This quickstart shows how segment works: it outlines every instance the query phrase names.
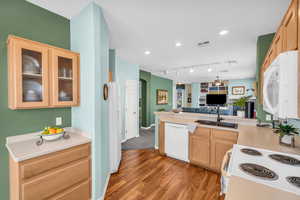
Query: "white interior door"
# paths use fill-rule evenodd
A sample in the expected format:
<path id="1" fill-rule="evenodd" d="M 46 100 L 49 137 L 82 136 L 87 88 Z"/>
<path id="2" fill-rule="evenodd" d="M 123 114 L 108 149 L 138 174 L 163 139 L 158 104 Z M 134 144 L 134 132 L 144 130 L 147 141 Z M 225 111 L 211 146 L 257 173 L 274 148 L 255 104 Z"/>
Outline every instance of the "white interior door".
<path id="1" fill-rule="evenodd" d="M 127 140 L 134 137 L 138 137 L 139 135 L 139 126 L 138 108 L 139 88 L 139 82 L 135 80 L 130 80 L 126 81 L 126 86 L 125 97 L 126 95 L 125 104 L 125 110 L 126 114 L 125 123 L 125 136 L 126 140 Z"/>

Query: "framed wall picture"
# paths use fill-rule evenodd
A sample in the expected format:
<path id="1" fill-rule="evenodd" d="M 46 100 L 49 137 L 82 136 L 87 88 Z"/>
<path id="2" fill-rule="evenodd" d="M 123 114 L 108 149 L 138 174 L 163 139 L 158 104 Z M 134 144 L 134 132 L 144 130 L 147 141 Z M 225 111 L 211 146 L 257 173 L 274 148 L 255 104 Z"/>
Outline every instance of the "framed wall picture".
<path id="1" fill-rule="evenodd" d="M 232 95 L 245 95 L 245 86 L 233 86 L 232 89 Z"/>
<path id="2" fill-rule="evenodd" d="M 157 100 L 157 105 L 161 105 L 168 104 L 168 90 L 157 89 L 157 98 L 156 96 Z"/>

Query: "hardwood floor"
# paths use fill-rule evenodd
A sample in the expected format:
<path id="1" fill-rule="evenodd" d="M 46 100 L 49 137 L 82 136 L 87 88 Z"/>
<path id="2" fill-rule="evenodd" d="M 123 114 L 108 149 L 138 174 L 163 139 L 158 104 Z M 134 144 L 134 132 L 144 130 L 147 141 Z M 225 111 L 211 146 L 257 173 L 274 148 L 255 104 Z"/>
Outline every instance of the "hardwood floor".
<path id="1" fill-rule="evenodd" d="M 224 200 L 224 197 L 219 197 L 220 190 L 219 175 L 201 168 L 189 164 L 181 161 L 159 155 L 158 151 L 151 149 L 146 149 L 142 150 L 126 150 L 122 152 L 122 160 L 119 171 L 118 173 L 112 175 L 110 179 L 105 198 L 107 200 L 186 200 Z"/>

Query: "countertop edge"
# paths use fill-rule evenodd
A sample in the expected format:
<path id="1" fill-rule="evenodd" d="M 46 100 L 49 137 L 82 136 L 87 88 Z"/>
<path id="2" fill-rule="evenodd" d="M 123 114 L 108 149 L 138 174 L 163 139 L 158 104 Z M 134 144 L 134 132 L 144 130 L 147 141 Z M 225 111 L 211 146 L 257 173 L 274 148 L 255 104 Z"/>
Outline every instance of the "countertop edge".
<path id="1" fill-rule="evenodd" d="M 12 159 L 16 162 L 20 162 L 34 158 L 60 151 L 73 147 L 89 143 L 91 143 L 91 139 L 88 134 L 87 134 L 79 129 L 70 127 L 66 127 L 65 130 L 71 134 L 76 135 L 78 135 L 75 137 L 81 137 L 80 139 L 74 142 L 74 141 L 68 143 L 62 144 L 60 144 L 56 146 L 51 149 L 42 150 L 37 152 L 29 152 L 28 154 L 24 155 L 17 156 L 13 149 L 12 145 L 16 143 L 20 143 L 25 142 L 29 140 L 33 140 L 38 139 L 40 132 L 31 133 L 13 136 L 7 137 L 5 146 L 9 153 Z"/>
<path id="2" fill-rule="evenodd" d="M 54 150 L 39 152 L 41 153 L 29 154 L 29 155 L 17 158 L 13 152 L 12 152 L 10 148 L 6 143 L 6 146 L 11 156 L 15 162 L 20 162 L 34 158 L 38 157 L 52 153 L 60 151 L 73 147 L 85 144 L 92 142 L 88 140 L 87 141 L 83 141 L 81 142 L 75 143 L 68 145 L 61 146 L 58 148 L 52 149 Z"/>

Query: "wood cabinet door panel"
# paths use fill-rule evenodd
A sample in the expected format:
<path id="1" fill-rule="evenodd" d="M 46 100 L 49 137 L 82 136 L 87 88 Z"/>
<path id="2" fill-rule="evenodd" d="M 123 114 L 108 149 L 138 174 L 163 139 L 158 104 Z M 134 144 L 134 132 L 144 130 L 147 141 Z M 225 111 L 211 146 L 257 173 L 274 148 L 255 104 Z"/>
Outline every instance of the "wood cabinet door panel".
<path id="1" fill-rule="evenodd" d="M 75 161 L 86 158 L 90 156 L 90 146 L 89 144 L 85 144 L 80 146 L 71 148 L 60 152 L 55 152 L 55 153 L 44 156 L 38 158 L 32 159 L 22 162 L 21 169 L 22 179 L 27 179 L 48 171 L 62 166 Z"/>
<path id="2" fill-rule="evenodd" d="M 298 45 L 297 42 L 298 42 L 298 38 L 297 32 L 298 34 L 297 14 L 297 1 L 293 1 L 291 5 L 288 10 L 283 22 L 284 32 L 284 36 L 285 50 L 287 51 L 292 50 L 296 50 Z"/>
<path id="3" fill-rule="evenodd" d="M 275 59 L 278 55 L 284 51 L 283 48 L 283 35 L 282 28 L 281 26 L 278 30 L 278 32 L 276 34 L 274 41 L 275 57 Z"/>
<path id="4" fill-rule="evenodd" d="M 51 56 L 50 62 L 52 67 L 51 70 L 51 105 L 56 107 L 75 106 L 79 105 L 79 93 L 80 95 L 79 86 L 79 56 L 72 52 L 55 49 L 50 49 L 50 58 Z"/>
<path id="5" fill-rule="evenodd" d="M 8 72 L 9 102 L 9 107 L 12 109 L 19 109 L 42 108 L 49 106 L 49 77 L 48 54 L 48 49 L 44 46 L 39 44 L 32 41 L 10 36 L 8 40 Z"/>
<path id="6" fill-rule="evenodd" d="M 238 136 L 238 132 L 226 130 L 216 129 L 212 129 L 212 135 L 213 139 L 217 139 L 228 140 L 232 141 L 236 143 L 237 141 Z"/>
<path id="7" fill-rule="evenodd" d="M 189 158 L 192 163 L 202 165 L 208 167 L 209 167 L 210 163 L 210 141 L 209 139 L 205 139 L 196 135 L 191 135 L 190 133 L 189 140 Z"/>
<path id="8" fill-rule="evenodd" d="M 90 159 L 86 159 L 79 162 L 73 164 L 64 168 L 51 173 L 44 173 L 41 177 L 31 180 L 33 181 L 28 181 L 22 184 L 21 189 L 22 187 L 22 200 L 37 200 L 46 199 L 56 194 L 64 191 L 80 183 L 89 179 L 90 173 Z"/>
<path id="9" fill-rule="evenodd" d="M 210 138 L 211 130 L 210 128 L 201 127 L 197 127 L 193 134 L 198 136 L 201 137 L 209 139 Z"/>
<path id="10" fill-rule="evenodd" d="M 219 171 L 221 170 L 221 167 L 223 159 L 227 151 L 231 149 L 235 143 L 226 140 L 222 140 L 216 139 L 211 142 L 211 167 L 216 170 Z"/>

